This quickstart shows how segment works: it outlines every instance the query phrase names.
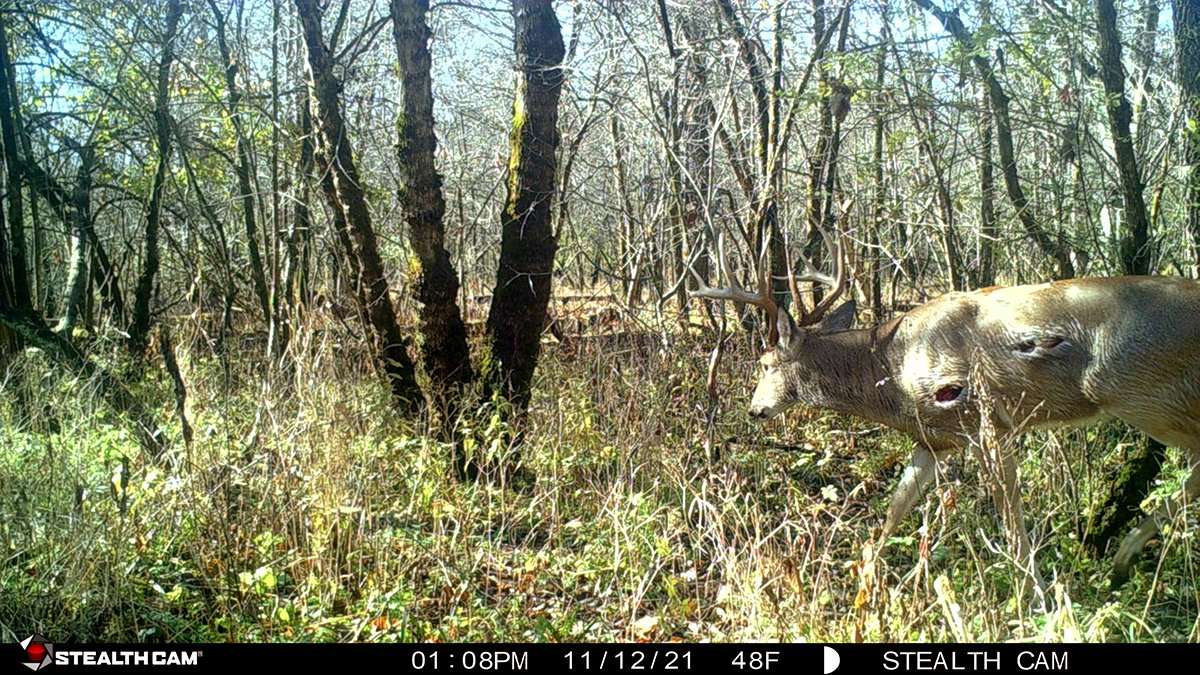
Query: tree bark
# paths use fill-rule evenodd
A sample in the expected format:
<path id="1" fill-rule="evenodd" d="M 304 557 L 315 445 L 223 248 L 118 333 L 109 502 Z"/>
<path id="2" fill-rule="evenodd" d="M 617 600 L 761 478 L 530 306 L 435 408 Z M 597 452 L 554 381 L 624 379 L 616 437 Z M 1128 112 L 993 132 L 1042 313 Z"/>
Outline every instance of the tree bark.
<path id="1" fill-rule="evenodd" d="M 0 133 L 3 143 L 7 175 L 8 221 L 9 228 L 8 251 L 11 262 L 11 277 L 14 300 L 20 307 L 29 308 L 33 306 L 30 288 L 25 245 L 22 166 L 17 138 L 18 134 L 14 114 L 17 103 L 15 82 L 8 81 L 13 71 L 9 57 L 8 41 L 4 18 L 0 14 Z"/>
<path id="2" fill-rule="evenodd" d="M 1134 46 L 1138 66 L 1136 91 L 1139 92 L 1134 102 L 1134 120 L 1137 130 L 1135 145 L 1137 155 L 1144 158 L 1148 153 L 1147 147 L 1151 125 L 1145 123 L 1152 96 L 1155 92 L 1155 85 L 1152 79 L 1152 70 L 1154 65 L 1155 47 L 1158 36 L 1158 26 L 1161 9 L 1159 0 L 1143 0 L 1141 8 L 1141 30 Z"/>
<path id="3" fill-rule="evenodd" d="M 69 337 L 78 321 L 81 306 L 83 302 L 88 281 L 89 247 L 92 241 L 91 185 L 94 157 L 94 149 L 90 144 L 79 149 L 80 164 L 71 198 L 70 219 L 70 254 L 67 281 L 63 299 L 63 316 L 54 330 Z"/>
<path id="4" fill-rule="evenodd" d="M 156 137 L 157 163 L 146 214 L 143 265 L 136 286 L 134 307 L 128 342 L 130 353 L 139 358 L 144 354 L 148 342 L 151 319 L 151 303 L 155 281 L 159 267 L 158 241 L 162 206 L 162 198 L 171 156 L 171 122 L 168 107 L 169 90 L 177 29 L 183 10 L 181 0 L 169 0 L 161 57 L 158 65 L 154 115 Z"/>
<path id="5" fill-rule="evenodd" d="M 1176 76 L 1186 117 L 1182 141 L 1182 156 L 1186 171 L 1185 186 L 1186 202 L 1186 223 L 1193 242 L 1197 276 L 1200 277 L 1200 5 L 1194 0 L 1172 0 L 1172 10 L 1176 57 Z"/>
<path id="6" fill-rule="evenodd" d="M 352 253 L 358 264 L 358 297 L 361 309 L 369 319 L 376 346 L 377 358 L 387 376 L 393 397 L 399 406 L 413 413 L 421 408 L 423 401 L 415 376 L 415 368 L 398 325 L 361 180 L 357 170 L 342 114 L 340 100 L 341 82 L 334 76 L 332 59 L 323 41 L 320 11 L 315 0 L 294 0 L 302 29 L 309 69 L 311 91 L 315 109 L 314 124 L 320 135 L 333 189 L 325 191 L 332 210 L 343 212 L 348 238 L 354 244 Z"/>
<path id="7" fill-rule="evenodd" d="M 614 189 L 618 198 L 620 224 L 618 246 L 618 265 L 623 297 L 627 305 L 636 306 L 641 302 L 641 286 L 640 275 L 635 258 L 635 245 L 634 209 L 629 195 L 627 171 L 624 153 L 625 138 L 620 125 L 619 113 L 614 109 L 610 114 L 610 135 L 614 160 L 613 173 Z"/>
<path id="8" fill-rule="evenodd" d="M 688 284 L 687 275 L 684 268 L 686 255 L 684 251 L 686 234 L 684 221 L 682 168 L 680 160 L 681 150 L 683 96 L 681 92 L 681 82 L 683 75 L 683 56 L 676 46 L 672 27 L 664 0 L 657 0 L 657 17 L 672 66 L 670 90 L 664 94 L 656 104 L 662 107 L 666 132 L 660 134 L 663 142 L 663 153 L 666 158 L 666 188 L 662 195 L 667 204 L 667 222 L 664 232 L 666 240 L 664 249 L 667 253 L 662 260 L 662 277 L 670 279 L 672 284 Z M 680 322 L 686 320 L 689 297 L 686 292 L 679 292 L 675 298 Z"/>
<path id="9" fill-rule="evenodd" d="M 522 416 L 529 404 L 532 380 L 540 351 L 540 338 L 550 297 L 557 238 L 550 220 L 556 182 L 556 155 L 559 143 L 558 106 L 563 76 L 564 47 L 560 26 L 550 0 L 513 0 L 517 73 L 508 164 L 507 193 L 501 217 L 502 235 L 501 252 L 487 325 L 488 354 L 484 356 L 483 374 L 492 388 L 511 403 L 517 416 Z"/>
<path id="10" fill-rule="evenodd" d="M 297 113 L 300 136 L 298 140 L 299 160 L 294 189 L 292 224 L 289 233 L 289 253 L 284 282 L 285 290 L 293 312 L 310 304 L 312 297 L 310 274 L 313 237 L 311 207 L 312 178 L 315 162 L 312 138 L 312 125 L 307 92 L 303 90 L 297 97 Z"/>
<path id="11" fill-rule="evenodd" d="M 441 178 L 435 163 L 437 140 L 435 136 L 429 43 L 432 34 L 426 21 L 429 0 L 391 0 L 393 33 L 403 87 L 403 112 L 398 124 L 398 154 L 400 177 L 399 198 L 408 228 L 408 237 L 419 267 L 415 270 L 416 296 L 419 302 L 418 323 L 421 364 L 430 381 L 429 401 L 443 414 L 444 431 L 452 430 L 465 388 L 473 378 L 465 327 L 458 303 L 459 279 L 445 246 L 445 204 Z"/>
<path id="12" fill-rule="evenodd" d="M 886 191 L 884 165 L 884 141 L 886 128 L 884 89 L 886 73 L 886 60 L 887 48 L 885 43 L 879 46 L 876 56 L 876 84 L 873 129 L 872 169 L 873 173 L 873 207 L 872 222 L 867 235 L 866 254 L 862 257 L 866 264 L 866 271 L 869 301 L 873 319 L 877 322 L 883 318 L 882 261 L 880 246 L 880 234 L 885 226 Z M 885 14 L 882 20 L 886 21 L 890 18 Z"/>
<path id="13" fill-rule="evenodd" d="M 1113 0 L 1094 0 L 1098 29 L 1100 64 L 1100 73 L 1106 96 L 1106 108 L 1122 187 L 1128 233 L 1121 241 L 1121 260 L 1126 274 L 1149 274 L 1151 263 L 1148 216 L 1144 201 L 1144 187 L 1134 147 L 1134 140 L 1131 133 L 1132 109 L 1124 87 L 1125 76 L 1122 60 L 1122 50 Z"/>
<path id="14" fill-rule="evenodd" d="M 4 228 L 0 225 L 0 310 L 6 310 L 16 305 L 8 263 L 8 250 L 7 239 Z M 8 358 L 19 350 L 20 346 L 18 334 L 5 325 L 0 325 L 0 367 L 5 366 Z M 4 210 L 2 201 L 0 204 L 0 222 L 3 222 Z"/>
<path id="15" fill-rule="evenodd" d="M 707 38 L 702 17 L 692 14 L 685 14 L 679 18 L 678 24 L 686 50 L 683 94 L 687 100 L 682 107 L 681 134 L 683 171 L 682 196 L 684 235 L 691 241 L 703 241 L 709 228 L 706 216 L 711 196 L 713 144 L 712 130 L 716 120 L 716 113 L 707 92 L 708 76 L 703 57 L 703 46 Z M 693 265 L 697 274 L 708 283 L 710 275 L 710 258 L 702 247 Z M 684 251 L 685 261 L 691 246 Z"/>
<path id="16" fill-rule="evenodd" d="M 984 95 L 979 113 L 979 122 L 981 153 L 980 160 L 980 184 L 981 198 L 980 211 L 981 223 L 978 250 L 978 272 L 974 284 L 976 288 L 988 287 L 995 284 L 995 242 L 998 233 L 997 229 L 995 207 L 995 185 L 993 159 L 993 137 L 994 125 L 988 97 Z"/>
<path id="17" fill-rule="evenodd" d="M 818 106 L 818 138 L 809 160 L 809 189 L 807 209 L 807 231 L 805 250 L 807 258 L 819 267 L 824 257 L 822 229 L 828 224 L 825 211 L 827 205 L 832 204 L 833 189 L 836 183 L 836 171 L 837 159 L 840 149 L 840 122 L 835 123 L 835 116 L 831 101 L 836 83 L 830 78 L 823 60 L 819 65 L 822 92 Z M 824 0 L 813 0 L 814 44 L 826 30 L 826 8 Z M 813 284 L 814 301 L 819 299 L 824 291 L 819 284 Z M 839 30 L 839 46 L 844 50 L 844 33 Z"/>

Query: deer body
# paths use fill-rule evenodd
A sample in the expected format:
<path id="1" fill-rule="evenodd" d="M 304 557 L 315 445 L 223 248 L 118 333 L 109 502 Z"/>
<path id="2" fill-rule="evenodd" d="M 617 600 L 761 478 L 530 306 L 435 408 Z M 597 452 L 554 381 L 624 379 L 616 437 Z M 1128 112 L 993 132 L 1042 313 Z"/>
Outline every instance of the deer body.
<path id="1" fill-rule="evenodd" d="M 853 414 L 911 433 L 936 452 L 963 446 L 963 436 L 978 432 L 978 415 L 969 413 L 973 385 L 983 383 L 1004 407 L 996 413 L 1004 427 L 1076 425 L 1107 415 L 1120 418 L 1166 444 L 1190 448 L 1200 440 L 1200 283 L 1165 277 L 1122 277 L 1110 279 L 1080 279 L 1052 283 L 946 294 L 877 328 L 841 331 L 825 322 L 803 333 L 791 326 L 782 328 L 779 347 L 763 358 L 769 372 L 779 370 L 781 380 L 758 390 L 751 410 L 776 414 L 794 402 Z"/>
<path id="2" fill-rule="evenodd" d="M 1076 279 L 1043 284 L 948 293 L 875 328 L 852 330 L 853 300 L 832 311 L 804 312 L 792 277 L 793 303 L 802 313 L 799 325 L 764 292 L 752 297 L 738 287 L 731 291 L 700 288 L 698 296 L 760 303 L 776 321 L 777 346 L 762 357 L 762 371 L 749 412 L 754 419 L 769 419 L 796 403 L 851 414 L 909 433 L 919 444 L 894 493 L 880 539 L 885 542 L 935 477 L 939 462 L 971 441 L 987 418 L 995 430 L 1007 434 L 1033 427 L 1078 426 L 1106 416 L 1116 417 L 1163 443 L 1183 449 L 1193 469 L 1183 489 L 1183 500 L 1200 497 L 1200 283 L 1168 277 L 1133 277 Z M 1039 581 L 1021 511 L 1015 457 L 1000 452 L 997 475 L 986 478 L 1012 539 L 1015 556 L 1034 580 Z M 1125 538 L 1115 557 L 1114 579 L 1123 579 L 1135 557 L 1162 523 L 1182 505 L 1176 498 L 1145 519 Z M 844 288 L 839 270 L 837 288 Z"/>

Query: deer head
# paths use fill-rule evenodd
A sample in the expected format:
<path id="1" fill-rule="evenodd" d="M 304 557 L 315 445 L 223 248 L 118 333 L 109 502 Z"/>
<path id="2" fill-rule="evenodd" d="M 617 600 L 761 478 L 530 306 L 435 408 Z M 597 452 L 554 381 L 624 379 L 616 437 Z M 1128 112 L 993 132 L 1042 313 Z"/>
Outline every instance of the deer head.
<path id="1" fill-rule="evenodd" d="M 749 415 L 753 420 L 767 421 L 802 400 L 799 395 L 801 391 L 816 391 L 820 389 L 817 381 L 827 376 L 829 347 L 824 340 L 831 334 L 847 330 L 852 326 L 856 311 L 855 302 L 849 299 L 814 324 L 798 325 L 785 308 L 778 309 L 775 331 L 778 335 L 774 348 L 764 353 L 760 359 L 760 375 L 750 404 Z"/>
<path id="2" fill-rule="evenodd" d="M 691 292 L 691 296 L 749 304 L 762 308 L 767 315 L 769 349 L 760 359 L 761 370 L 749 410 L 750 417 L 761 422 L 769 419 L 802 400 L 801 393 L 821 389 L 818 380 L 827 376 L 825 359 L 831 351 L 823 341 L 828 334 L 847 330 L 852 324 L 855 313 L 854 300 L 849 300 L 831 312 L 830 309 L 848 287 L 841 241 L 821 231 L 831 259 L 836 262 L 833 276 L 817 270 L 801 253 L 802 272 L 798 275 L 789 259 L 787 277 L 792 307 L 799 315 L 795 320 L 787 308 L 779 307 L 773 298 L 767 242 L 758 258 L 758 292 L 748 292 L 740 286 L 728 263 L 723 236 L 718 237 L 719 272 L 730 285 L 713 289 L 692 269 L 699 288 Z M 811 310 L 807 310 L 797 286 L 802 281 L 813 282 L 829 287 L 831 291 Z"/>

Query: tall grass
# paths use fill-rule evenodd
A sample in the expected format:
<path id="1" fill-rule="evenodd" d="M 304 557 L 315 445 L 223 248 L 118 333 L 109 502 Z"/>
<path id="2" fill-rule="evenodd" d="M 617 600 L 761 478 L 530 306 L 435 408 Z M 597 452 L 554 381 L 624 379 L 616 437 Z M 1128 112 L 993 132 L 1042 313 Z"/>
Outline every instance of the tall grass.
<path id="1" fill-rule="evenodd" d="M 64 376 L 32 351 L 10 365 L 0 385 L 0 623 L 8 637 L 38 631 L 57 640 L 989 640 L 1200 640 L 1195 528 L 1172 527 L 1150 547 L 1133 580 L 1116 593 L 1107 588 L 1108 559 L 1090 559 L 1076 539 L 1099 476 L 1136 437 L 1116 426 L 1025 438 L 1022 472 L 1027 509 L 1042 571 L 1051 584 L 1052 610 L 1031 615 L 1013 594 L 1019 573 L 1004 556 L 1003 535 L 971 456 L 964 455 L 884 551 L 863 553 L 882 521 L 889 489 L 912 447 L 909 439 L 849 418 L 798 409 L 765 426 L 753 426 L 744 414 L 755 372 L 745 339 L 733 338 L 720 371 L 721 406 L 711 431 L 706 421 L 706 345 L 700 337 L 674 336 L 667 347 L 653 335 L 581 339 L 545 348 L 521 460 L 536 481 L 517 490 L 497 480 L 454 481 L 449 448 L 430 439 L 420 421 L 399 419 L 354 341 L 331 332 L 297 334 L 291 370 L 265 374 L 256 346 L 220 359 L 199 342 L 179 350 L 196 438 L 189 450 L 177 439 L 166 462 L 154 463 L 83 383 Z M 483 410 L 466 421 L 475 452 L 507 454 L 500 419 Z M 177 432 L 169 383 L 152 367 L 136 389 Z M 115 350 L 94 344 L 92 351 L 120 366 Z M 1176 490 L 1182 477 L 1174 470 L 1158 492 Z"/>

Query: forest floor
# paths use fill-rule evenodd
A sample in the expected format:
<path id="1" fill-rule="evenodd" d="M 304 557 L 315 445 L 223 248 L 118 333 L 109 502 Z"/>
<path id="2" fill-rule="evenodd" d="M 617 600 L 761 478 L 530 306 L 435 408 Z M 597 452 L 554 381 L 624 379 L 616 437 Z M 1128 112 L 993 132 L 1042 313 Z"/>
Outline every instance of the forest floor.
<path id="1" fill-rule="evenodd" d="M 711 338 L 677 334 L 668 350 L 651 333 L 616 333 L 545 344 L 521 460 L 534 481 L 515 490 L 500 480 L 454 481 L 448 446 L 429 439 L 420 425 L 396 416 L 357 341 L 334 330 L 296 335 L 294 369 L 265 377 L 258 342 L 224 361 L 183 328 L 176 330 L 195 438 L 190 449 L 180 439 L 171 384 L 156 362 L 134 387 L 172 433 L 171 451 L 158 463 L 140 451 L 125 422 L 105 410 L 90 383 L 66 376 L 30 351 L 0 381 L 0 627 L 9 633 L 40 632 L 56 640 L 243 641 L 375 640 L 396 641 L 820 640 L 989 641 L 1027 640 L 1200 641 L 1200 551 L 1195 526 L 1170 528 L 1152 543 L 1130 582 L 1115 592 L 1108 587 L 1109 558 L 1092 558 L 1078 542 L 1095 484 L 1138 437 L 1118 425 L 1026 436 L 1022 471 L 1027 515 L 1053 602 L 1049 611 L 1031 613 L 1012 596 L 1017 572 L 1005 558 L 1002 532 L 971 456 L 960 457 L 873 564 L 862 565 L 862 547 L 878 532 L 891 488 L 913 445 L 906 437 L 857 420 L 798 408 L 762 427 L 744 415 L 757 370 L 743 335 L 731 339 L 719 376 L 720 408 L 709 430 L 705 374 Z M 485 411 L 465 423 L 469 450 L 517 461 L 498 418 Z M 117 344 L 97 340 L 89 351 L 109 368 L 128 373 Z M 1179 455 L 1173 451 L 1155 496 L 1167 495 L 1181 484 Z"/>

